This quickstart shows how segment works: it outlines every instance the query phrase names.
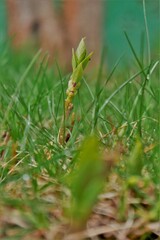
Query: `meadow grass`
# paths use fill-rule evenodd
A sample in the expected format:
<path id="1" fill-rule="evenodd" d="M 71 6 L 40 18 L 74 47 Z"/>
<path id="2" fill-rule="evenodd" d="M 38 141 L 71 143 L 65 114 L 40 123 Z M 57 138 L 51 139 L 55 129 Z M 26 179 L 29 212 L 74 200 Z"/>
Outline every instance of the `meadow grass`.
<path id="1" fill-rule="evenodd" d="M 59 63 L 48 67 L 48 57 L 39 52 L 32 58 L 24 54 L 17 55 L 5 45 L 0 58 L 0 150 L 0 235 L 1 239 L 62 239 L 66 233 L 59 227 L 69 226 L 70 232 L 83 229 L 90 217 L 100 193 L 115 193 L 116 203 L 114 212 L 115 222 L 120 223 L 125 222 L 131 217 L 133 222 L 142 218 L 142 225 L 159 221 L 160 207 L 159 183 L 160 175 L 159 146 L 159 76 L 158 69 L 159 61 L 155 59 L 151 61 L 150 51 L 148 58 L 138 56 L 126 32 L 126 38 L 134 58 L 123 70 L 119 70 L 119 62 L 123 61 L 122 57 L 109 72 L 106 68 L 103 56 L 97 74 L 92 75 L 92 69 L 82 79 L 82 84 L 73 101 L 75 115 L 75 119 L 70 139 L 65 145 L 61 145 L 58 140 L 58 135 L 64 113 L 64 100 L 70 75 L 63 73 Z M 146 231 L 142 237 L 147 236 L 152 233 Z"/>

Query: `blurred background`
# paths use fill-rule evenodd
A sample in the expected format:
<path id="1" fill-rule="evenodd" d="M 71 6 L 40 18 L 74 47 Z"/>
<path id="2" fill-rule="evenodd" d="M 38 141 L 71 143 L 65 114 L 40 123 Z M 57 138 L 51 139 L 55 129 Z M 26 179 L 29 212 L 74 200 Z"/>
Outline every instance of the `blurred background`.
<path id="1" fill-rule="evenodd" d="M 130 50 L 124 35 L 124 31 L 126 31 L 138 53 L 140 53 L 142 49 L 146 44 L 145 28 L 143 12 L 143 0 L 0 0 L 0 44 L 1 44 L 9 40 L 11 47 L 18 50 L 25 48 L 32 52 L 34 49 L 41 48 L 45 51 L 49 52 L 51 63 L 57 57 L 63 64 L 66 68 L 70 65 L 71 51 L 71 47 L 76 47 L 81 38 L 85 36 L 87 39 L 87 44 L 89 51 L 94 51 L 94 64 L 99 62 L 101 53 L 104 46 L 106 50 L 108 65 L 113 64 L 124 53 L 127 60 L 130 56 Z M 159 34 L 160 19 L 159 14 L 159 0 L 146 0 L 146 8 L 152 54 L 158 56 Z"/>

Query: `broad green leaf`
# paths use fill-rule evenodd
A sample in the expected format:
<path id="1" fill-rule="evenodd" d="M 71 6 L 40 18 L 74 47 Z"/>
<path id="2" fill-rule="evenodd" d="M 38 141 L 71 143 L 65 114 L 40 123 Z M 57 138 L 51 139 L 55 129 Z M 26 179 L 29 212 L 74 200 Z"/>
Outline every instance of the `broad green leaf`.
<path id="1" fill-rule="evenodd" d="M 141 172 L 144 165 L 143 160 L 143 149 L 141 141 L 138 138 L 135 144 L 135 146 L 132 152 L 131 153 L 130 158 L 128 160 L 128 168 L 129 174 L 134 175 L 139 175 L 137 176 L 141 175 Z"/>
<path id="2" fill-rule="evenodd" d="M 75 170 L 71 173 L 70 177 L 72 197 L 72 202 L 71 206 L 70 213 L 75 225 L 81 227 L 87 220 L 96 201 L 98 196 L 102 190 L 103 184 L 105 180 L 105 169 L 101 154 L 100 153 L 98 139 L 94 136 L 90 136 L 85 140 L 77 157 L 76 158 L 77 165 Z"/>

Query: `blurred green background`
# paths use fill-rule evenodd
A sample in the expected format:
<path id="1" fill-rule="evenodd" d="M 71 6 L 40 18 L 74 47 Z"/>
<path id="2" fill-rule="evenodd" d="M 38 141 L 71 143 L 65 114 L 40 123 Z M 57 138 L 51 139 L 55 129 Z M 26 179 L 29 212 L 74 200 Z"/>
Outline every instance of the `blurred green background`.
<path id="1" fill-rule="evenodd" d="M 104 3 L 104 25 L 103 29 L 104 43 L 107 49 L 108 58 L 110 62 L 115 62 L 118 57 L 125 53 L 126 57 L 130 55 L 130 51 L 124 35 L 124 31 L 126 31 L 132 41 L 135 48 L 139 53 L 141 48 L 141 44 L 146 44 L 145 27 L 144 23 L 143 8 L 143 0 L 102 0 Z M 159 44 L 158 40 L 159 38 L 159 28 L 160 24 L 159 7 L 159 0 L 146 0 L 146 8 L 148 24 L 152 54 L 157 55 L 156 57 L 158 57 L 157 49 Z M 0 42 L 4 42 L 6 40 L 7 32 L 7 25 L 5 5 L 5 0 L 0 0 Z"/>
<path id="2" fill-rule="evenodd" d="M 7 28 L 6 13 L 5 4 L 5 0 L 0 0 L 0 42 L 2 42 L 6 37 L 7 32 Z"/>
<path id="3" fill-rule="evenodd" d="M 124 31 L 126 31 L 130 38 L 135 48 L 139 53 L 141 48 L 141 44 L 146 43 L 145 27 L 143 11 L 143 0 L 105 0 L 105 10 L 104 39 L 107 46 L 109 57 L 111 61 L 117 59 L 121 54 L 125 53 L 128 57 L 130 53 L 130 50 L 124 36 Z M 159 0 L 146 0 L 146 10 L 148 27 L 149 31 L 151 48 L 152 50 L 152 54 L 158 55 L 157 49 L 159 44 L 159 29 L 160 23 L 159 4 Z"/>

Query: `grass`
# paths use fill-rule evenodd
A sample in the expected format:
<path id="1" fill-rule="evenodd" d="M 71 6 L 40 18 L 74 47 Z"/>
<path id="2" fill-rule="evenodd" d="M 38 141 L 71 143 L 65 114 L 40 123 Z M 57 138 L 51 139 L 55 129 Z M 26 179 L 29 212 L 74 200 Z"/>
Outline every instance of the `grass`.
<path id="1" fill-rule="evenodd" d="M 126 32 L 126 38 L 135 60 L 126 66 L 126 70 L 120 71 L 118 64 L 123 58 L 118 61 L 109 73 L 106 69 L 103 56 L 96 77 L 90 70 L 82 80 L 82 84 L 74 100 L 75 121 L 69 141 L 64 145 L 59 144 L 58 135 L 61 124 L 61 120 L 64 115 L 64 104 L 65 94 L 70 76 L 63 74 L 58 63 L 49 67 L 47 63 L 47 56 L 42 57 L 40 52 L 36 53 L 34 57 L 16 54 L 7 47 L 4 48 L 0 58 L 0 153 L 0 238 L 4 240 L 11 239 L 84 239 L 98 237 L 95 239 L 119 239 L 127 236 L 131 239 L 154 239 L 158 238 L 160 227 L 160 197 L 159 193 L 160 183 L 159 140 L 159 95 L 158 68 L 159 62 L 156 58 L 150 61 L 150 49 L 148 58 L 140 60 Z"/>

